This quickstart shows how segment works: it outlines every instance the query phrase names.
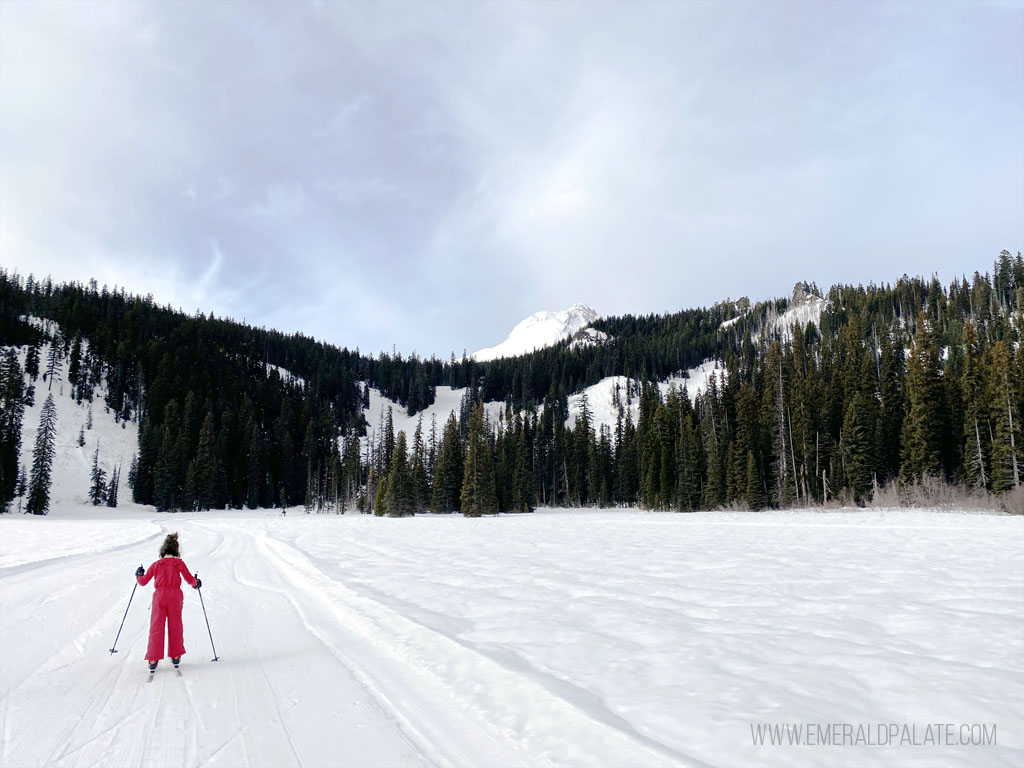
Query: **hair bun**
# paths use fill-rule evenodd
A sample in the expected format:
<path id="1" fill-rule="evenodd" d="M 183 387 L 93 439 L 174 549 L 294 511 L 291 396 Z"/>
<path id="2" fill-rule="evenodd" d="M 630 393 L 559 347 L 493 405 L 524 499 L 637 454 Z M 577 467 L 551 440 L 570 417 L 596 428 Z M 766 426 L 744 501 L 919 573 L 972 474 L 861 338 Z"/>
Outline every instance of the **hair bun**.
<path id="1" fill-rule="evenodd" d="M 169 534 L 169 537 L 174 539 L 177 540 L 178 538 L 178 534 L 179 533 L 175 532 L 171 534 Z"/>

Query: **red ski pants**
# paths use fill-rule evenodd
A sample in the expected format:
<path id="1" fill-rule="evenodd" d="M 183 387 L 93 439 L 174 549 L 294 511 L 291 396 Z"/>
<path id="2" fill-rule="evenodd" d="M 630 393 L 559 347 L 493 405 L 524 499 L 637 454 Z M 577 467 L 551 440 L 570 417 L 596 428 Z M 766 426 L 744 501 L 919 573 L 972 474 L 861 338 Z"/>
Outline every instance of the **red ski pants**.
<path id="1" fill-rule="evenodd" d="M 160 588 L 155 590 L 152 605 L 149 639 L 146 655 L 146 660 L 159 660 L 164 658 L 164 635 L 166 622 L 168 638 L 168 655 L 173 658 L 184 654 L 182 614 L 183 596 L 181 588 Z"/>

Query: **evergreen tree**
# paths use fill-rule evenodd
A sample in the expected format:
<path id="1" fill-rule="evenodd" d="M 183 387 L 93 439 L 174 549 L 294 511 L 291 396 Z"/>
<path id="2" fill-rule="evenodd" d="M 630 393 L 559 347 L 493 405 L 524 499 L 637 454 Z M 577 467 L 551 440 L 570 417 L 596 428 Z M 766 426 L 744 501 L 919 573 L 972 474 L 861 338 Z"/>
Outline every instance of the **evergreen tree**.
<path id="1" fill-rule="evenodd" d="M 639 498 L 639 453 L 638 448 L 639 438 L 633 421 L 631 412 L 627 410 L 620 443 L 620 447 L 616 449 L 617 464 L 616 473 L 616 482 L 618 501 L 630 505 L 638 504 Z"/>
<path id="2" fill-rule="evenodd" d="M 437 415 L 435 413 L 431 415 L 431 425 L 427 447 L 427 457 L 425 466 L 429 482 L 433 484 L 436 469 L 439 438 L 437 427 Z"/>
<path id="3" fill-rule="evenodd" d="M 880 384 L 879 447 L 879 461 L 883 476 L 891 479 L 899 474 L 900 460 L 900 437 L 902 432 L 905 407 L 902 388 L 905 358 L 902 345 L 893 340 L 892 335 L 887 332 L 882 334 L 879 357 Z"/>
<path id="4" fill-rule="evenodd" d="M 512 481 L 511 510 L 517 512 L 532 512 L 535 504 L 533 486 L 533 474 L 530 462 L 530 447 L 526 437 L 526 429 L 519 429 L 515 438 L 515 448 L 514 471 Z"/>
<path id="5" fill-rule="evenodd" d="M 969 322 L 965 324 L 963 337 L 965 349 L 962 374 L 963 412 L 963 474 L 968 485 L 976 489 L 986 489 L 989 479 L 987 469 L 989 464 L 986 458 L 989 449 L 987 413 L 980 345 L 974 326 Z"/>
<path id="6" fill-rule="evenodd" d="M 26 472 L 24 467 L 21 467 L 18 475 L 18 479 L 15 491 L 15 495 L 19 500 L 19 512 L 21 512 L 22 500 L 26 494 L 28 489 L 28 482 Z"/>
<path id="7" fill-rule="evenodd" d="M 759 444 L 758 437 L 759 427 L 757 395 L 755 388 L 747 382 L 740 383 L 735 400 L 735 414 L 734 418 L 735 430 L 732 442 L 730 472 L 728 476 L 727 497 L 729 501 L 737 501 L 746 500 L 750 504 L 750 454 L 755 456 L 754 468 L 757 469 L 756 457 L 759 452 Z M 758 486 L 761 487 L 761 474 L 758 469 Z M 764 494 L 761 488 L 758 499 L 763 499 Z"/>
<path id="8" fill-rule="evenodd" d="M 422 417 L 421 415 L 414 433 L 411 461 L 411 479 L 414 502 L 414 513 L 419 513 L 426 509 L 430 501 L 430 490 L 427 469 L 427 451 L 422 434 Z"/>
<path id="9" fill-rule="evenodd" d="M 377 477 L 375 469 L 371 471 L 371 475 L 375 482 L 374 487 L 374 491 L 373 514 L 377 516 L 389 516 L 388 501 L 390 476 Z"/>
<path id="10" fill-rule="evenodd" d="M 37 380 L 40 372 L 40 348 L 38 340 L 29 345 L 26 357 L 25 372 L 30 377 L 33 382 Z"/>
<path id="11" fill-rule="evenodd" d="M 724 430 L 723 420 L 720 416 L 716 418 L 716 410 L 721 408 L 715 378 L 711 376 L 707 390 L 698 401 L 703 449 L 706 459 L 706 477 L 702 494 L 702 504 L 704 508 L 712 509 L 724 503 L 726 496 L 726 469 L 729 444 L 720 431 L 720 424 Z"/>
<path id="12" fill-rule="evenodd" d="M 73 388 L 73 392 L 76 400 L 80 403 L 82 398 L 81 391 L 83 389 L 81 380 L 82 370 L 82 351 L 81 353 L 82 341 L 81 334 L 76 334 L 71 349 L 68 368 L 68 382 Z"/>
<path id="13" fill-rule="evenodd" d="M 184 483 L 182 468 L 184 457 L 180 428 L 181 424 L 179 407 L 176 400 L 172 399 L 165 408 L 162 432 L 160 440 L 154 477 L 154 494 L 153 503 L 162 511 L 176 511 L 181 509 Z"/>
<path id="14" fill-rule="evenodd" d="M 48 392 L 52 390 L 52 384 L 54 380 L 61 380 L 61 376 L 62 358 L 60 352 L 60 345 L 56 337 L 49 346 L 47 358 L 46 370 L 42 377 L 48 384 Z"/>
<path id="15" fill-rule="evenodd" d="M 361 484 L 361 469 L 359 453 L 360 449 L 358 437 L 351 436 L 345 440 L 342 462 L 343 480 L 343 510 L 347 511 L 351 503 L 357 498 Z"/>
<path id="16" fill-rule="evenodd" d="M 460 510 L 460 504 L 464 469 L 463 468 L 464 459 L 459 427 L 453 411 L 447 420 L 438 454 L 437 466 L 435 473 L 430 506 L 431 511 L 437 513 L 456 512 Z"/>
<path id="17" fill-rule="evenodd" d="M 307 513 L 315 507 L 319 511 L 322 507 L 323 502 L 320 484 L 320 468 L 317 463 L 318 449 L 318 442 L 313 420 L 311 418 L 307 423 L 303 453 L 306 458 L 306 479 L 305 508 Z"/>
<path id="18" fill-rule="evenodd" d="M 475 402 L 470 413 L 467 435 L 467 449 L 463 475 L 460 507 L 463 514 L 469 517 L 478 517 L 484 514 L 496 514 L 498 510 L 495 485 L 494 465 L 489 437 L 484 420 L 483 405 L 479 402 Z"/>
<path id="19" fill-rule="evenodd" d="M 399 431 L 393 453 L 391 466 L 388 477 L 386 496 L 386 514 L 395 517 L 403 517 L 415 514 L 418 502 L 417 491 L 414 485 L 412 468 L 409 463 L 405 431 Z"/>
<path id="20" fill-rule="evenodd" d="M 25 390 L 22 373 L 14 351 L 9 349 L 0 360 L 0 509 L 5 508 L 8 502 L 14 497 L 19 475 L 19 459 L 22 427 L 25 406 L 24 399 Z"/>
<path id="21" fill-rule="evenodd" d="M 859 504 L 863 503 L 869 496 L 873 484 L 872 439 L 873 430 L 869 429 L 869 418 L 868 407 L 865 396 L 858 392 L 854 396 L 846 410 L 844 418 L 840 444 L 845 480 L 852 493 L 854 501 Z"/>
<path id="22" fill-rule="evenodd" d="M 387 412 L 387 416 L 382 435 L 382 456 L 381 458 L 385 476 L 388 473 L 393 457 L 396 441 L 394 430 L 392 409 L 389 405 Z"/>
<path id="23" fill-rule="evenodd" d="M 129 487 L 134 489 L 137 474 L 138 460 L 137 455 L 133 455 L 129 470 L 128 480 L 129 484 Z"/>
<path id="24" fill-rule="evenodd" d="M 261 493 L 263 486 L 263 458 L 262 441 L 259 430 L 254 420 L 250 418 L 248 422 L 247 436 L 246 491 L 246 506 L 250 509 L 254 509 L 260 506 L 261 500 Z M 288 506 L 288 499 L 285 492 L 281 493 L 281 503 L 283 507 Z"/>
<path id="25" fill-rule="evenodd" d="M 919 316 L 913 351 L 908 364 L 906 386 L 909 409 L 903 426 L 901 478 L 905 481 L 919 480 L 924 476 L 939 476 L 942 472 L 943 420 L 945 411 L 942 384 L 940 377 L 940 360 L 938 343 L 933 329 L 923 316 Z"/>
<path id="26" fill-rule="evenodd" d="M 761 415 L 759 419 L 763 435 L 761 443 L 766 455 L 765 474 L 770 476 L 770 499 L 773 506 L 780 507 L 788 505 L 794 497 L 793 477 L 790 472 L 790 453 L 787 442 L 786 415 L 786 397 L 781 345 L 776 341 L 771 344 L 764 361 L 764 379 Z"/>
<path id="27" fill-rule="evenodd" d="M 745 473 L 746 477 L 746 498 L 747 506 L 752 510 L 759 510 L 765 507 L 765 498 L 762 479 L 753 451 L 748 450 L 747 455 L 747 460 Z"/>
<path id="28" fill-rule="evenodd" d="M 84 447 L 86 443 L 84 433 L 84 426 L 80 430 L 76 443 L 80 447 Z"/>
<path id="29" fill-rule="evenodd" d="M 107 507 L 114 508 L 118 506 L 119 485 L 120 473 L 120 466 L 112 471 L 109 483 L 107 487 L 105 495 Z"/>
<path id="30" fill-rule="evenodd" d="M 38 430 L 34 447 L 31 477 L 28 492 L 27 512 L 42 516 L 48 512 L 53 456 L 54 456 L 57 419 L 56 407 L 53 400 L 52 395 L 48 395 L 41 410 Z"/>
<path id="31" fill-rule="evenodd" d="M 91 473 L 89 496 L 91 502 L 93 506 L 98 506 L 106 503 L 106 494 L 107 490 L 106 481 L 106 472 L 98 465 L 98 446 L 95 451 Z"/>
<path id="32" fill-rule="evenodd" d="M 679 434 L 676 451 L 676 508 L 681 511 L 693 511 L 699 507 L 701 499 L 701 483 L 702 469 L 700 465 L 698 428 L 696 418 L 685 388 L 681 398 Z"/>
<path id="33" fill-rule="evenodd" d="M 203 422 L 199 435 L 196 453 L 190 464 L 188 474 L 191 493 L 191 505 L 193 509 L 207 510 L 216 506 L 216 480 L 218 472 L 218 461 L 212 412 L 208 412 Z"/>
<path id="34" fill-rule="evenodd" d="M 1012 354 L 1007 344 L 999 340 L 990 349 L 990 387 L 989 406 L 994 418 L 994 431 L 992 442 L 991 482 L 993 492 L 999 493 L 1018 486 L 1020 482 L 1020 417 L 1017 405 L 1016 385 Z"/>

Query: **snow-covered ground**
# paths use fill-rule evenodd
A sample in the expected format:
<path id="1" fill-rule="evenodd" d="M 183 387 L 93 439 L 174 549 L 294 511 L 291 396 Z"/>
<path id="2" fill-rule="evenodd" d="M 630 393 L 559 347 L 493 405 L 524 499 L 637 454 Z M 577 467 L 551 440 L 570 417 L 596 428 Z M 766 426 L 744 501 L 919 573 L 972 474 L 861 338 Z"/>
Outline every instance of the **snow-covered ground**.
<path id="1" fill-rule="evenodd" d="M 680 392 L 685 387 L 691 401 L 695 401 L 698 394 L 707 390 L 709 378 L 713 377 L 717 379 L 726 373 L 725 362 L 713 360 L 707 360 L 699 365 L 688 370 L 684 376 L 675 376 L 659 383 L 659 387 L 662 397 L 666 396 L 673 385 Z"/>
<path id="2" fill-rule="evenodd" d="M 800 302 L 791 302 L 789 307 L 780 315 L 772 307 L 768 312 L 763 325 L 778 333 L 784 342 L 791 340 L 793 328 L 797 326 L 804 328 L 811 323 L 820 326 L 822 312 L 829 306 L 828 300 L 809 292 L 804 292 L 800 297 Z M 749 313 L 745 312 L 721 323 L 720 330 L 724 331 L 731 328 Z M 755 342 L 760 334 L 760 328 L 752 334 L 752 338 Z"/>
<path id="3" fill-rule="evenodd" d="M 804 328 L 811 323 L 820 325 L 822 312 L 828 307 L 828 301 L 818 296 L 811 294 L 805 294 L 800 304 L 793 304 L 782 314 L 774 317 L 770 314 L 768 318 L 768 325 L 778 331 L 784 341 L 789 341 L 792 336 L 793 328 L 797 326 Z"/>
<path id="4" fill-rule="evenodd" d="M 243 512 L 170 515 L 67 505 L 45 518 L 0 517 L 0 564 L 0 601 L 0 763 L 4 766 L 364 766 L 1020 766 L 1024 760 L 1024 517 L 893 511 L 678 514 L 590 510 L 468 520 L 448 515 L 398 519 Z M 214 663 L 197 593 L 185 589 L 186 654 L 180 680 L 163 664 L 149 684 L 142 660 L 151 588 L 138 588 L 114 656 L 108 653 L 131 593 L 134 568 L 155 558 L 163 531 L 179 530 L 185 562 L 199 573 L 219 662 Z M 919 740 L 927 723 L 996 725 L 997 746 L 754 746 L 750 727 L 763 723 L 915 724 Z"/>
<path id="5" fill-rule="evenodd" d="M 302 387 L 306 387 L 306 382 L 304 378 L 296 375 L 291 371 L 279 366 L 271 364 L 265 364 L 266 369 L 269 377 L 271 371 L 276 371 L 282 381 L 296 384 Z"/>
<path id="6" fill-rule="evenodd" d="M 393 428 L 396 435 L 400 431 L 406 431 L 409 449 L 412 449 L 412 437 L 422 415 L 423 439 L 428 441 L 432 418 L 437 417 L 437 440 L 441 439 L 445 423 L 452 412 L 458 417 L 460 405 L 466 389 L 437 386 L 435 403 L 419 413 L 410 416 L 402 406 L 381 394 L 376 388 L 369 388 L 369 406 L 362 410 L 368 426 L 365 440 L 374 439 L 386 421 L 388 408 L 391 407 Z M 606 378 L 585 389 L 595 431 L 605 424 L 614 431 L 621 405 L 624 414 L 627 407 L 627 378 L 622 376 Z M 687 371 L 686 375 L 673 377 L 658 383 L 662 396 L 666 396 L 673 385 L 680 391 L 685 387 L 691 401 L 707 388 L 709 377 L 722 375 L 725 371 L 724 362 L 709 360 Z M 582 409 L 583 393 L 569 395 L 566 427 L 573 427 Z M 493 425 L 504 417 L 505 404 L 497 400 L 484 403 L 485 414 Z M 635 393 L 629 398 L 628 407 L 635 424 L 639 414 L 639 397 Z"/>
<path id="7" fill-rule="evenodd" d="M 611 337 L 606 333 L 593 328 L 586 327 L 578 331 L 572 336 L 572 340 L 569 345 L 569 349 L 578 349 L 605 344 L 609 342 Z"/>
<path id="8" fill-rule="evenodd" d="M 393 429 L 396 435 L 402 430 L 406 433 L 409 450 L 412 450 L 412 437 L 422 416 L 423 440 L 429 440 L 432 418 L 436 416 L 437 430 L 437 441 L 441 440 L 445 425 L 450 415 L 453 411 L 458 419 L 460 407 L 466 388 L 453 389 L 446 386 L 437 386 L 435 402 L 425 409 L 413 415 L 409 415 L 406 409 L 396 402 L 388 398 L 375 388 L 369 388 L 369 406 L 363 409 L 363 414 L 368 426 L 366 439 L 372 439 L 386 423 L 388 409 L 391 408 Z M 502 402 L 492 401 L 484 404 L 485 413 L 492 424 L 496 423 L 506 407 Z"/>
<path id="9" fill-rule="evenodd" d="M 565 425 L 573 428 L 583 408 L 583 397 L 585 393 L 592 420 L 593 429 L 598 432 L 602 426 L 607 426 L 614 432 L 620 411 L 625 416 L 627 409 L 635 425 L 639 417 L 639 386 L 634 379 L 632 394 L 628 397 L 630 380 L 624 376 L 614 376 L 605 378 L 581 392 L 569 396 L 567 400 L 568 414 Z M 689 370 L 685 376 L 676 376 L 657 383 L 663 399 L 673 386 L 680 392 L 685 389 L 692 402 L 700 392 L 706 391 L 710 376 L 718 377 L 725 373 L 725 364 L 719 361 L 709 360 Z"/>
<path id="10" fill-rule="evenodd" d="M 720 330 L 726 330 L 734 325 L 740 321 L 746 314 L 741 314 L 729 319 L 722 322 L 720 326 Z"/>

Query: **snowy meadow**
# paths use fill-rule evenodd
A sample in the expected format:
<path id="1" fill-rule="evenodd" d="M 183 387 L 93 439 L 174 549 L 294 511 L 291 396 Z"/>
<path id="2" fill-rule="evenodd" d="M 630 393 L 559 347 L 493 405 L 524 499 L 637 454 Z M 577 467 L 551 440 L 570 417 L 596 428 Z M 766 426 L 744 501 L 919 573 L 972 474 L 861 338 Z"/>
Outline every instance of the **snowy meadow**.
<path id="1" fill-rule="evenodd" d="M 143 765 L 479 766 L 1018 766 L 1024 758 L 1024 517 L 883 511 L 670 514 L 633 511 L 554 511 L 472 520 L 453 516 L 401 519 L 263 512 L 164 514 L 62 505 L 46 518 L 0 518 L 0 762 L 5 766 Z M 150 685 L 142 661 L 151 589 L 137 589 L 115 655 L 108 653 L 132 590 L 134 567 L 153 561 L 164 533 L 179 530 L 185 562 L 204 580 L 203 594 L 219 660 L 215 664 L 197 594 L 185 589 L 186 654 L 180 679 L 162 665 Z M 764 727 L 801 724 L 853 734 L 837 745 L 755 744 Z M 925 728 L 933 724 L 995 726 L 995 744 L 928 743 Z M 913 734 L 911 742 L 871 743 L 894 724 Z M 858 744 L 856 727 L 872 730 Z"/>

